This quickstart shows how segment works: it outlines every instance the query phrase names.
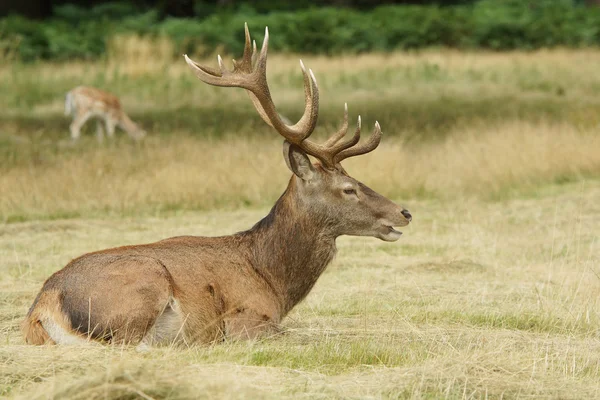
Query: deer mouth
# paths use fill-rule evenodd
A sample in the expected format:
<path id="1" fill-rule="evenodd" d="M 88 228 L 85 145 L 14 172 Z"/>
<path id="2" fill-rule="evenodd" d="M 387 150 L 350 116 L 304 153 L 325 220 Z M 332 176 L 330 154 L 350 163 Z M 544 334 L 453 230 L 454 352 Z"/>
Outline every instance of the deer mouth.
<path id="1" fill-rule="evenodd" d="M 382 240 L 391 242 L 397 240 L 401 237 L 402 233 L 402 232 L 395 229 L 393 225 L 383 225 L 382 228 L 379 233 L 378 237 Z"/>

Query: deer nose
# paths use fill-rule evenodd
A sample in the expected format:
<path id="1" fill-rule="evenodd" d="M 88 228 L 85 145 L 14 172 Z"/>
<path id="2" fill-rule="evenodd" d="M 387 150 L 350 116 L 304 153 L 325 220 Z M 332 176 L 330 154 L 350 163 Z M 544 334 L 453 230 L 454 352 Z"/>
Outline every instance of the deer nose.
<path id="1" fill-rule="evenodd" d="M 410 222 L 412 220 L 412 216 L 408 210 L 405 209 L 401 211 L 401 214 Z"/>

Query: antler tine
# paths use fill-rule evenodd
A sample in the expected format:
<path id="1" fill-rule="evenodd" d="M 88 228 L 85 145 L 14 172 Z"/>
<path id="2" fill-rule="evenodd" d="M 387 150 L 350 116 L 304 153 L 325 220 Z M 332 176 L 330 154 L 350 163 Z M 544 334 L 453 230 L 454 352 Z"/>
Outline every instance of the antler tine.
<path id="1" fill-rule="evenodd" d="M 253 68 L 256 63 L 257 55 L 258 55 L 257 50 L 256 42 L 254 39 L 252 42 L 252 52 L 251 61 Z"/>
<path id="2" fill-rule="evenodd" d="M 345 141 L 340 140 L 347 134 L 348 122 L 347 107 L 346 105 L 343 125 L 340 130 L 339 130 L 323 144 L 318 144 L 305 140 L 302 144 L 304 149 L 309 153 L 320 159 L 325 166 L 331 168 L 335 168 L 337 163 L 336 158 L 337 154 L 357 144 L 360 138 L 361 128 L 361 119 L 359 115 L 358 120 L 357 127 L 353 136 L 349 139 Z"/>
<path id="3" fill-rule="evenodd" d="M 301 118 L 294 126 L 305 126 L 306 135 L 301 139 L 306 139 L 315 129 L 318 117 L 319 105 L 319 93 L 317 81 L 311 69 L 308 74 L 301 59 L 300 64 L 303 75 L 304 82 L 305 104 L 305 110 Z"/>
<path id="4" fill-rule="evenodd" d="M 217 58 L 219 69 L 203 66 L 190 59 L 185 53 L 184 58 L 186 62 L 192 69 L 196 76 L 202 81 L 213 86 L 228 87 L 241 87 L 250 90 L 253 86 L 253 82 L 250 81 L 245 77 L 249 74 L 242 74 L 237 71 L 234 72 L 227 70 L 219 54 Z"/>
<path id="5" fill-rule="evenodd" d="M 360 145 L 348 148 L 342 151 L 335 155 L 334 160 L 336 164 L 347 158 L 359 155 L 365 154 L 373 150 L 379 145 L 382 135 L 381 127 L 377 121 L 375 124 L 375 128 L 373 132 L 366 142 L 365 142 Z"/>
<path id="6" fill-rule="evenodd" d="M 332 161 L 334 156 L 341 151 L 353 146 L 357 144 L 360 139 L 361 129 L 361 118 L 359 115 L 358 118 L 357 127 L 354 134 L 352 138 L 344 142 L 339 141 L 344 138 L 347 133 L 348 127 L 348 108 L 347 103 L 345 103 L 344 112 L 344 116 L 342 125 L 340 129 L 323 144 L 324 147 L 328 149 L 328 153 L 331 154 Z"/>
<path id="7" fill-rule="evenodd" d="M 329 147 L 333 145 L 343 138 L 346 134 L 348 129 L 348 106 L 346 102 L 344 105 L 344 116 L 343 120 L 342 125 L 338 131 L 333 135 L 323 144 L 325 147 Z"/>
<path id="8" fill-rule="evenodd" d="M 268 27 L 265 27 L 265 32 L 263 41 L 260 52 L 259 51 L 258 57 L 256 61 L 256 69 L 259 70 L 264 70 L 266 73 L 266 67 L 268 48 L 269 40 L 269 36 Z"/>
<path id="9" fill-rule="evenodd" d="M 342 151 L 352 147 L 358 143 L 360 139 L 361 131 L 361 118 L 362 117 L 358 116 L 357 126 L 353 137 L 346 141 L 345 142 L 339 141 L 331 147 L 331 153 L 333 154 L 333 158 L 335 161 L 335 156 Z M 334 164 L 336 163 L 334 160 Z"/>
<path id="10" fill-rule="evenodd" d="M 245 42 L 243 54 L 242 61 L 238 63 L 234 61 L 234 71 L 238 70 L 249 73 L 252 72 L 253 64 L 253 56 L 254 54 L 252 42 L 249 31 L 247 22 L 244 24 L 245 38 Z M 255 43 L 254 48 L 255 50 Z"/>
<path id="11" fill-rule="evenodd" d="M 225 67 L 222 59 L 220 55 L 217 55 L 217 59 L 219 67 L 221 72 L 221 76 L 223 76 L 227 71 Z"/>

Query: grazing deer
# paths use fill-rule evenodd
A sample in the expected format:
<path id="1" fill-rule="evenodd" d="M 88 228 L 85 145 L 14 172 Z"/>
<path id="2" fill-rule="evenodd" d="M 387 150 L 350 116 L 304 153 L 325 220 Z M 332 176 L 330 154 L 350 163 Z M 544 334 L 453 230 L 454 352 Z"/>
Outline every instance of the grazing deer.
<path id="1" fill-rule="evenodd" d="M 116 96 L 96 88 L 82 86 L 78 86 L 67 93 L 65 101 L 65 115 L 74 117 L 70 127 L 70 132 L 72 140 L 77 140 L 80 136 L 80 131 L 83 125 L 91 118 L 97 118 L 97 137 L 100 142 L 103 138 L 103 131 L 100 119 L 103 119 L 106 127 L 106 132 L 109 137 L 113 137 L 115 130 L 115 126 L 118 126 L 127 132 L 134 140 L 139 140 L 146 136 L 146 132 L 130 119 L 123 110 L 119 100 Z"/>
<path id="2" fill-rule="evenodd" d="M 200 80 L 210 85 L 240 87 L 247 90 L 260 116 L 285 138 L 283 149 L 284 160 L 293 174 L 285 191 L 268 214 L 249 230 L 223 237 L 176 237 L 149 244 L 120 247 L 86 254 L 73 260 L 47 280 L 32 305 L 23 324 L 23 331 L 27 343 L 38 344 L 49 343 L 68 344 L 93 339 L 101 342 L 153 344 L 170 343 L 207 343 L 228 338 L 252 338 L 275 331 L 281 320 L 307 295 L 336 253 L 336 238 L 342 235 L 372 236 L 385 241 L 397 241 L 402 234 L 393 227 L 408 225 L 412 218 L 409 212 L 348 175 L 340 164 L 341 160 L 373 151 L 381 140 L 381 131 L 378 123 L 369 139 L 358 145 L 361 129 L 360 116 L 354 136 L 344 139 L 348 128 L 348 114 L 346 106 L 341 129 L 322 145 L 308 139 L 317 124 L 319 93 L 314 74 L 303 69 L 306 110 L 300 120 L 293 125 L 283 123 L 272 101 L 266 77 L 268 30 L 259 55 L 253 45 L 246 25 L 246 43 L 242 60 L 234 63 L 233 71 L 226 70 L 219 56 L 220 70 L 200 66 L 186 56 L 186 62 Z M 320 160 L 313 164 L 308 155 Z"/>

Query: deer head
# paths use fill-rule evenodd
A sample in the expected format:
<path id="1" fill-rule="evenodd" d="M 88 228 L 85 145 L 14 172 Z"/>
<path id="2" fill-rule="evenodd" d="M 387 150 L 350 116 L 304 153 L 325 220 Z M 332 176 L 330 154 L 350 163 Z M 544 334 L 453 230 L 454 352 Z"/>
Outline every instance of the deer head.
<path id="1" fill-rule="evenodd" d="M 124 112 L 119 123 L 120 127 L 126 131 L 133 139 L 137 141 L 142 140 L 146 135 L 147 137 L 147 132 L 139 125 L 132 121 Z"/>
<path id="2" fill-rule="evenodd" d="M 304 79 L 305 105 L 304 114 L 294 126 L 286 123 L 277 112 L 271 97 L 266 77 L 267 55 L 269 35 L 267 27 L 260 54 L 257 52 L 256 43 L 251 41 L 247 23 L 245 29 L 245 47 L 241 62 L 233 61 L 234 67 L 232 71 L 226 69 L 220 56 L 218 56 L 219 69 L 201 66 L 184 55 L 186 61 L 199 79 L 210 85 L 226 87 L 240 87 L 246 89 L 257 111 L 264 121 L 284 137 L 283 155 L 287 166 L 294 174 L 290 183 L 296 195 L 297 207 L 304 209 L 313 219 L 321 221 L 336 235 L 372 236 L 387 241 L 397 241 L 402 233 L 393 228 L 408 225 L 412 218 L 409 212 L 347 174 L 341 164 L 344 159 L 370 152 L 379 145 L 382 134 L 380 126 L 376 121 L 374 130 L 367 140 L 359 144 L 361 129 L 361 120 L 359 115 L 356 129 L 351 138 L 346 138 L 348 127 L 348 108 L 345 104 L 343 121 L 340 129 L 322 144 L 309 140 L 316 126 L 319 106 L 319 92 L 316 79 L 311 69 L 307 72 L 302 62 L 300 63 Z M 308 155 L 316 158 L 318 162 L 312 163 Z"/>

